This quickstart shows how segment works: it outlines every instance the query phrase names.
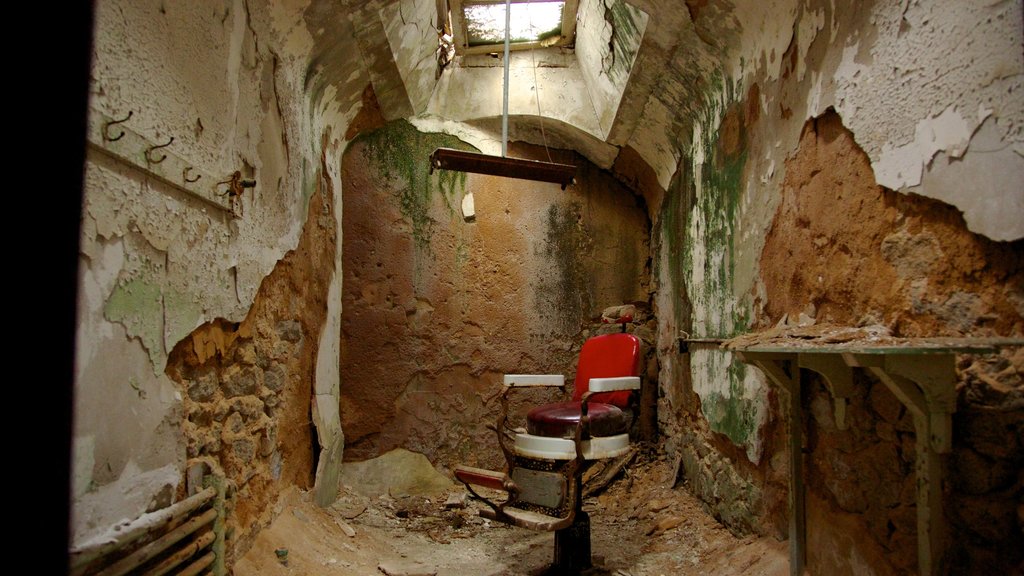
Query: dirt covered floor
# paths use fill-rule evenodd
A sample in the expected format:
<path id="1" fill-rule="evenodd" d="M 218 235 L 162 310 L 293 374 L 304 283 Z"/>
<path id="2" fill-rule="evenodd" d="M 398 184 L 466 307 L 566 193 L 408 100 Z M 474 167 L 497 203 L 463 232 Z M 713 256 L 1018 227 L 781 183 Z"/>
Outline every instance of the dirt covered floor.
<path id="1" fill-rule="evenodd" d="M 292 488 L 280 502 L 275 521 L 258 535 L 254 545 L 234 566 L 234 576 L 279 575 L 501 576 L 544 575 L 553 555 L 553 534 L 534 532 L 488 521 L 477 516 L 479 503 L 469 500 L 463 508 L 445 506 L 451 496 L 465 492 L 459 485 L 430 496 L 368 496 L 345 486 L 338 501 L 328 509 L 316 507 L 309 493 Z M 756 575 L 787 575 L 789 571 L 787 543 L 770 538 L 736 537 L 705 512 L 685 486 L 670 487 L 676 467 L 662 455 L 639 452 L 622 474 L 604 489 L 585 499 L 584 509 L 591 515 L 594 568 L 587 574 L 615 576 Z"/>

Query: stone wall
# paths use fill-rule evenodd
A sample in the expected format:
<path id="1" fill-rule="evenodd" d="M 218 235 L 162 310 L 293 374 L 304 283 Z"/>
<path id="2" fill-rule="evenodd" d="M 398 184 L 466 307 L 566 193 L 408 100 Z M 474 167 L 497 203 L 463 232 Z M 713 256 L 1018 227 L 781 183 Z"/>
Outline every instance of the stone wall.
<path id="1" fill-rule="evenodd" d="M 184 390 L 184 433 L 189 465 L 200 464 L 229 481 L 232 510 L 228 517 L 230 559 L 246 550 L 260 529 L 272 520 L 273 505 L 285 487 L 313 488 L 320 441 L 312 417 L 313 382 L 319 343 L 327 309 L 326 301 L 337 239 L 336 223 L 332 214 L 333 194 L 330 187 L 323 187 L 311 198 L 308 221 L 298 246 L 280 262 L 262 284 L 250 313 L 239 324 L 218 320 L 199 327 L 172 350 L 166 373 Z"/>

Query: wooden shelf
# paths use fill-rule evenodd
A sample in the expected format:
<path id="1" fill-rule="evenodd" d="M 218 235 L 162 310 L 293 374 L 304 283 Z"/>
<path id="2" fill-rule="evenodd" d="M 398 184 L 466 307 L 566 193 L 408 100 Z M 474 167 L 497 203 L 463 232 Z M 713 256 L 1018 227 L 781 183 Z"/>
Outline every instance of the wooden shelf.
<path id="1" fill-rule="evenodd" d="M 790 465 L 790 555 L 791 575 L 802 575 L 805 562 L 806 528 L 803 476 L 803 417 L 800 399 L 801 391 L 800 368 L 821 374 L 834 400 L 835 419 L 839 429 L 846 430 L 849 425 L 846 407 L 854 391 L 853 369 L 861 369 L 877 377 L 913 414 L 916 437 L 918 572 L 923 575 L 941 574 L 946 538 L 942 504 L 943 455 L 952 449 L 952 415 L 956 409 L 956 354 L 994 354 L 1006 347 L 1024 346 L 1023 338 L 898 338 L 867 334 L 856 328 L 809 327 L 802 333 L 797 329 L 743 335 L 722 343 L 722 349 L 735 353 L 742 362 L 758 367 L 773 384 L 787 392 L 789 401 L 785 416 L 789 433 Z"/>

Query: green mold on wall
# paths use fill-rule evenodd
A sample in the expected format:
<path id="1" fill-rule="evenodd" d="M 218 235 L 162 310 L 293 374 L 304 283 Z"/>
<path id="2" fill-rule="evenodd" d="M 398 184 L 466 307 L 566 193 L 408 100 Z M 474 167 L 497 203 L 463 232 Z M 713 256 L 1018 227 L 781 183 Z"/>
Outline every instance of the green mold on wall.
<path id="1" fill-rule="evenodd" d="M 671 182 L 660 212 L 657 242 L 666 253 L 665 258 L 654 258 L 656 276 L 661 278 L 661 267 L 664 266 L 671 285 L 679 295 L 672 300 L 675 304 L 672 311 L 676 327 L 688 333 L 692 332 L 692 309 L 686 287 L 689 280 L 687 273 L 689 252 L 686 247 L 687 241 L 684 232 L 688 229 L 689 215 L 694 203 L 695 187 L 689 169 L 681 168 Z"/>
<path id="2" fill-rule="evenodd" d="M 701 137 L 693 143 L 695 148 L 683 160 L 677 187 L 663 207 L 663 231 L 673 255 L 681 253 L 681 275 L 686 278 L 681 284 L 688 293 L 694 308 L 699 333 L 694 336 L 727 337 L 736 335 L 747 328 L 748 312 L 735 305 L 736 299 L 733 282 L 735 261 L 735 228 L 743 190 L 743 176 L 747 159 L 746 136 L 739 121 L 733 123 L 737 130 L 729 136 L 730 143 L 723 145 L 721 130 L 727 113 L 742 115 L 742 107 L 732 101 L 736 89 L 717 80 L 711 83 L 717 92 L 724 92 L 724 103 L 715 95 L 705 98 L 705 104 L 698 115 Z M 671 229 L 686 231 L 685 239 L 675 239 Z M 670 270 L 676 282 L 676 270 Z M 701 266 L 699 275 L 694 267 Z"/>
<path id="3" fill-rule="evenodd" d="M 465 191 L 466 173 L 443 170 L 430 173 L 429 155 L 438 147 L 479 151 L 455 137 L 443 134 L 420 132 L 407 121 L 399 120 L 357 137 L 353 143 L 361 143 L 364 157 L 385 179 L 398 181 L 395 198 L 402 215 L 411 226 L 413 238 L 419 248 L 429 250 L 433 223 L 430 212 L 435 192 L 439 194 L 450 214 L 455 215 L 457 208 L 456 191 Z"/>
<path id="4" fill-rule="evenodd" d="M 539 294 L 550 301 L 558 312 L 554 317 L 559 319 L 561 329 L 569 333 L 575 332 L 579 318 L 584 317 L 591 311 L 592 300 L 588 287 L 589 274 L 585 264 L 589 259 L 590 250 L 586 231 L 580 226 L 581 206 L 577 201 L 564 206 L 553 204 L 548 207 L 544 255 L 553 261 L 558 273 L 541 279 L 537 288 Z"/>
<path id="5" fill-rule="evenodd" d="M 722 354 L 707 362 L 714 367 L 709 371 L 715 374 L 727 373 L 728 393 L 710 392 L 702 397 L 702 409 L 713 431 L 726 435 L 736 445 L 747 445 L 755 436 L 760 426 L 760 410 L 756 399 L 745 397 L 743 386 L 747 366 L 739 362 L 725 362 Z"/>
<path id="6" fill-rule="evenodd" d="M 622 84 L 629 74 L 635 57 L 640 45 L 646 24 L 647 17 L 645 13 L 622 0 L 616 0 L 609 6 L 606 2 L 605 19 L 612 24 L 612 38 L 610 42 L 612 53 L 611 63 L 606 67 L 605 71 L 616 85 Z"/>
<path id="7" fill-rule="evenodd" d="M 669 274 L 683 304 L 676 311 L 680 328 L 695 337 L 733 337 L 749 329 L 750 309 L 737 294 L 735 279 L 738 219 L 744 188 L 744 173 L 748 155 L 742 105 L 734 100 L 738 87 L 713 81 L 714 93 L 707 97 L 698 115 L 699 136 L 685 158 L 662 209 L 662 232 L 665 249 L 669 251 Z M 757 400 L 744 390 L 746 367 L 726 354 L 715 351 L 693 355 L 692 367 L 695 391 L 700 395 L 702 409 L 712 430 L 725 435 L 739 446 L 756 442 L 762 418 Z"/>

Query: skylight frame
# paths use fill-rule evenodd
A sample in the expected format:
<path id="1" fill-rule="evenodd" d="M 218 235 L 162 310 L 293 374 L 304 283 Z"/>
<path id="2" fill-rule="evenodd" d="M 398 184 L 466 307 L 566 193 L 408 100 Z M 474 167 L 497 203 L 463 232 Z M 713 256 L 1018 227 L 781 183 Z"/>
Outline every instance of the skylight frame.
<path id="1" fill-rule="evenodd" d="M 499 43 L 470 46 L 467 25 L 463 10 L 468 6 L 491 5 L 504 5 L 506 0 L 450 0 L 450 14 L 456 53 L 460 55 L 497 53 L 504 52 L 504 42 Z M 509 50 L 524 50 L 552 46 L 564 46 L 573 45 L 575 38 L 576 18 L 578 6 L 578 0 L 556 0 L 563 1 L 561 35 L 556 39 L 550 39 L 542 41 L 510 42 Z M 548 3 L 543 0 L 510 0 L 511 4 Z"/>

